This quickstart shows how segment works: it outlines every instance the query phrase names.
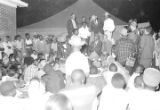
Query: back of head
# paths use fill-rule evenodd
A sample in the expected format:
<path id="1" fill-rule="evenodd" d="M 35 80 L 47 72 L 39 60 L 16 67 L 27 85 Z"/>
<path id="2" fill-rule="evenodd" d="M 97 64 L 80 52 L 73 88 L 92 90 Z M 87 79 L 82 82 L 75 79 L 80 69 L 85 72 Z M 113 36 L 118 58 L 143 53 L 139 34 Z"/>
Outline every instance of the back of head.
<path id="1" fill-rule="evenodd" d="M 0 94 L 4 96 L 13 96 L 13 98 L 16 94 L 16 87 L 13 82 L 9 81 L 7 81 L 2 83 L 1 82 L 0 89 Z"/>
<path id="2" fill-rule="evenodd" d="M 135 88 L 143 88 L 144 83 L 143 82 L 143 77 L 141 76 L 137 76 L 134 81 L 134 84 Z"/>
<path id="3" fill-rule="evenodd" d="M 85 82 L 86 77 L 84 71 L 80 69 L 76 69 L 78 70 L 74 70 L 71 75 L 71 77 L 72 83 L 79 84 L 84 84 Z"/>
<path id="4" fill-rule="evenodd" d="M 62 94 L 55 94 L 57 95 L 50 96 L 50 97 L 46 104 L 45 109 L 46 110 L 72 110 L 72 105 L 68 98 L 64 95 Z"/>
<path id="5" fill-rule="evenodd" d="M 115 63 L 111 63 L 109 66 L 109 71 L 113 72 L 117 72 L 118 70 L 118 68 L 116 64 Z"/>
<path id="6" fill-rule="evenodd" d="M 91 66 L 90 69 L 90 74 L 94 75 L 92 74 L 98 74 L 98 70 L 95 66 Z"/>
<path id="7" fill-rule="evenodd" d="M 119 89 L 125 89 L 126 85 L 126 83 L 125 79 L 122 74 L 118 73 L 117 73 L 113 75 L 111 82 L 113 87 Z"/>
<path id="8" fill-rule="evenodd" d="M 136 67 L 136 71 L 134 72 L 141 74 L 143 74 L 144 70 L 145 69 L 143 65 L 139 65 Z"/>
<path id="9" fill-rule="evenodd" d="M 33 78 L 30 82 L 28 90 L 28 93 L 29 97 L 37 97 L 38 95 L 38 97 L 44 93 L 45 91 L 45 85 L 41 80 L 37 78 Z"/>

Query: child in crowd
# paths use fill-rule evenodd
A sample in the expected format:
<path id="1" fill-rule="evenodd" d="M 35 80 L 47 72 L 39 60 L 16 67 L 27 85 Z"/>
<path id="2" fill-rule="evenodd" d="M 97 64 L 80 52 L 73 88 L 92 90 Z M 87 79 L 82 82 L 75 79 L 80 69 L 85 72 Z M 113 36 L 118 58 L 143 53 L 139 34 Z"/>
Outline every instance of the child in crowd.
<path id="1" fill-rule="evenodd" d="M 144 69 L 145 69 L 143 65 L 138 65 L 135 71 L 130 78 L 128 82 L 128 87 L 131 88 L 135 88 L 134 83 L 134 82 L 136 78 L 137 77 L 142 75 L 144 71 Z"/>
<path id="2" fill-rule="evenodd" d="M 31 56 L 35 61 L 38 57 L 38 52 L 35 50 L 34 49 L 31 55 Z"/>

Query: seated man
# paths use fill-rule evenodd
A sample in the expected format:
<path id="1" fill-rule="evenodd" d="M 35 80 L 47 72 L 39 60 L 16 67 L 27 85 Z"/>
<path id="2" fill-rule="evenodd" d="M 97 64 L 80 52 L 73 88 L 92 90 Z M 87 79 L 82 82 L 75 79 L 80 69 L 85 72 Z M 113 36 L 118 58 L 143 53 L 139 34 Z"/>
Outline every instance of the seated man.
<path id="1" fill-rule="evenodd" d="M 69 99 L 73 105 L 73 109 L 76 110 L 92 110 L 97 107 L 97 102 L 96 104 L 97 98 L 97 90 L 95 86 L 91 85 L 85 85 L 85 81 L 86 77 L 83 71 L 81 70 L 74 70 L 72 73 L 71 80 L 72 78 L 72 84 L 67 88 L 61 91 L 60 93 L 65 94 Z"/>
<path id="2" fill-rule="evenodd" d="M 72 105 L 68 98 L 64 95 L 62 94 L 58 94 L 50 96 L 45 106 L 45 109 L 43 110 L 72 110 Z"/>
<path id="3" fill-rule="evenodd" d="M 111 85 L 106 85 L 103 89 L 101 96 L 99 108 L 98 110 L 126 110 L 128 103 L 128 99 L 126 89 L 125 91 L 126 83 L 125 79 L 120 73 L 116 73 L 116 75 L 115 73 L 111 79 Z"/>
<path id="4" fill-rule="evenodd" d="M 90 56 L 92 58 L 96 57 L 97 56 L 101 56 L 102 52 L 101 48 L 102 50 L 102 41 L 101 41 L 99 36 L 97 35 L 96 34 L 95 39 L 90 45 L 89 49 L 89 53 L 91 53 Z"/>
<path id="5" fill-rule="evenodd" d="M 24 100 L 22 99 L 18 99 L 16 96 L 17 92 L 16 91 L 16 87 L 14 83 L 10 81 L 7 81 L 0 84 L 0 108 L 3 110 L 22 110 L 24 105 Z"/>
<path id="6" fill-rule="evenodd" d="M 58 92 L 65 87 L 64 78 L 62 72 L 58 71 L 54 71 L 52 66 L 50 64 L 46 64 L 48 65 L 45 65 L 44 70 L 46 74 L 42 76 L 42 80 L 45 82 L 46 90 L 47 92 L 56 93 Z"/>

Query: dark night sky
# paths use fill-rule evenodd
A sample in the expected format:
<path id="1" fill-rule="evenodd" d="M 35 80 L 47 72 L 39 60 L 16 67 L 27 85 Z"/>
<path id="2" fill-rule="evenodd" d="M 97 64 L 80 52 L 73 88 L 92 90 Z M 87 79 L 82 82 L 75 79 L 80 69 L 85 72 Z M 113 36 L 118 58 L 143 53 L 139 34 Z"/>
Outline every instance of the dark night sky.
<path id="1" fill-rule="evenodd" d="M 139 22 L 141 22 L 150 21 L 154 29 L 156 30 L 160 29 L 160 0 L 92 0 L 95 2 L 100 6 L 107 11 L 108 11 L 114 15 L 125 21 L 127 21 L 132 18 L 137 18 Z M 57 13 L 66 8 L 78 0 L 22 0 L 24 1 L 28 3 L 29 3 L 29 7 L 25 8 L 17 8 L 17 26 L 19 27 L 31 24 L 42 20 Z"/>

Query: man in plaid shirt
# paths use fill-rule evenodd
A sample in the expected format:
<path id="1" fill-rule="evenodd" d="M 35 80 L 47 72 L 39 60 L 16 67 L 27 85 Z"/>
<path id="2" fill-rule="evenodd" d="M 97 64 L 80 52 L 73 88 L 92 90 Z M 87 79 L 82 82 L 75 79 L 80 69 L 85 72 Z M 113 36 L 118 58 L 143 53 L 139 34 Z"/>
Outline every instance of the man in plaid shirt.
<path id="1" fill-rule="evenodd" d="M 136 52 L 136 45 L 133 43 L 134 42 L 127 37 L 128 32 L 127 34 L 127 29 L 123 28 L 125 29 L 122 29 L 121 34 L 122 38 L 119 40 L 117 42 L 114 49 L 115 52 L 114 52 L 116 56 L 118 62 L 122 64 L 124 67 L 126 62 L 126 61 L 128 57 Z"/>

